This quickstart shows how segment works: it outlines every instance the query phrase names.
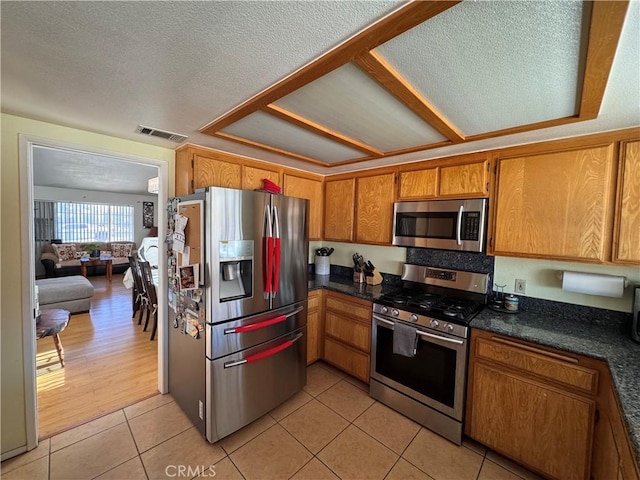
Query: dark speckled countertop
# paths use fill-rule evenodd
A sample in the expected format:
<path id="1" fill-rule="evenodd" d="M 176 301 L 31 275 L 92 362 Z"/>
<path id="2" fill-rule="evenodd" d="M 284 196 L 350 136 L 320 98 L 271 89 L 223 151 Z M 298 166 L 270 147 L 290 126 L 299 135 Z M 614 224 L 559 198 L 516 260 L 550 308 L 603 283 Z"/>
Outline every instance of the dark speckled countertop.
<path id="1" fill-rule="evenodd" d="M 521 306 L 527 309 L 516 315 L 497 312 L 486 308 L 472 320 L 471 327 L 505 335 L 546 346 L 606 361 L 609 367 L 638 464 L 640 464 L 640 344 L 631 340 L 624 314 L 602 310 L 544 301 L 537 301 L 535 307 L 542 307 L 540 312 L 533 312 L 532 299 L 522 298 Z M 396 289 L 396 284 L 372 286 L 353 283 L 352 278 L 333 275 L 329 276 L 309 275 L 309 290 L 326 289 L 368 300 L 374 301 L 388 290 Z"/>
<path id="2" fill-rule="evenodd" d="M 610 370 L 636 457 L 637 461 L 640 465 L 640 344 L 632 341 L 625 325 L 614 322 L 608 324 L 586 318 L 578 319 L 572 316 L 568 316 L 522 311 L 516 315 L 497 312 L 486 308 L 472 320 L 471 327 L 489 331 L 574 353 L 606 361 Z"/>

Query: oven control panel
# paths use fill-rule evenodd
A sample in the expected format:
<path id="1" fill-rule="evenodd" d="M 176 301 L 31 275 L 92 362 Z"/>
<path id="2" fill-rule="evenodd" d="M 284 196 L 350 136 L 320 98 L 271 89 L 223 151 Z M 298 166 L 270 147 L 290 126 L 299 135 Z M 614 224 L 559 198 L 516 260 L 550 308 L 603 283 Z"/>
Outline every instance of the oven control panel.
<path id="1" fill-rule="evenodd" d="M 458 324 L 436 319 L 426 316 L 413 313 L 374 303 L 373 306 L 374 322 L 377 316 L 382 323 L 392 324 L 398 320 L 411 324 L 415 324 L 415 328 L 439 332 L 463 338 L 468 338 L 468 327 L 463 325 Z"/>

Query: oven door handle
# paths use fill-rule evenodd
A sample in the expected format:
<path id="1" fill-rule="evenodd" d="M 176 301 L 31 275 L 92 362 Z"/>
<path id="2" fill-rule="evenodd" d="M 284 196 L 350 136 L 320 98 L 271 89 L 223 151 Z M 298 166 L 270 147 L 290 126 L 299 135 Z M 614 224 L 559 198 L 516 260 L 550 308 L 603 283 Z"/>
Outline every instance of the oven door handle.
<path id="1" fill-rule="evenodd" d="M 433 334 L 419 330 L 415 331 L 418 335 L 427 337 L 446 342 L 453 343 L 461 346 L 464 342 L 463 340 L 454 339 Z M 376 321 L 384 323 L 388 325 L 392 326 L 396 323 L 383 318 L 379 316 L 374 314 L 373 317 Z"/>
<path id="2" fill-rule="evenodd" d="M 462 245 L 461 235 L 462 219 L 463 215 L 464 207 L 462 204 L 459 208 L 459 210 L 457 218 L 456 235 L 456 240 L 458 246 Z"/>
<path id="3" fill-rule="evenodd" d="M 287 314 L 278 316 L 264 321 L 242 326 L 231 328 L 225 329 L 224 332 L 225 335 L 236 333 L 241 333 L 248 332 L 256 330 L 267 327 L 274 324 L 282 322 L 294 315 L 302 311 L 304 307 L 298 307 L 297 309 Z"/>
<path id="4" fill-rule="evenodd" d="M 225 363 L 223 367 L 226 369 L 227 368 L 235 367 L 241 365 L 258 361 L 271 356 L 290 347 L 304 335 L 302 333 L 298 333 L 294 338 L 289 339 L 278 345 L 262 352 L 257 353 L 249 356 L 241 360 L 230 362 Z"/>

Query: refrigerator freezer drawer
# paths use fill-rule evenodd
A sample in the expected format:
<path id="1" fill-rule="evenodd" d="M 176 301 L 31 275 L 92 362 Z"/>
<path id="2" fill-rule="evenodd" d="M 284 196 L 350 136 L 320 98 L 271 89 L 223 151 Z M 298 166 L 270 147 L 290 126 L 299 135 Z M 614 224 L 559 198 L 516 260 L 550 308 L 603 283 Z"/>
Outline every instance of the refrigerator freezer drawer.
<path id="1" fill-rule="evenodd" d="M 206 354 L 208 358 L 213 359 L 224 357 L 282 336 L 306 325 L 307 321 L 307 300 L 276 310 L 236 320 L 206 326 L 207 349 Z"/>
<path id="2" fill-rule="evenodd" d="M 264 415 L 302 389 L 306 382 L 306 325 L 298 330 L 247 350 L 214 360 L 207 360 L 207 372 L 210 381 L 209 404 L 207 408 L 207 440 L 214 442 L 232 433 Z"/>

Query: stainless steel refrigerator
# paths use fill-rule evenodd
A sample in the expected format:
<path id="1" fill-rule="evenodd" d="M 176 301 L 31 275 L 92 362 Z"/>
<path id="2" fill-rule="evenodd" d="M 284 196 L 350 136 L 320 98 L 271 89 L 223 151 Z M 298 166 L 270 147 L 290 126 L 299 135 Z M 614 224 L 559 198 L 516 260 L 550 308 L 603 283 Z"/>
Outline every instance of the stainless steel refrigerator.
<path id="1" fill-rule="evenodd" d="M 169 275 L 169 391 L 185 413 L 211 443 L 223 438 L 263 415 L 302 389 L 306 381 L 306 349 L 308 242 L 308 200 L 254 191 L 210 187 L 201 192 L 169 201 L 168 271 Z"/>

